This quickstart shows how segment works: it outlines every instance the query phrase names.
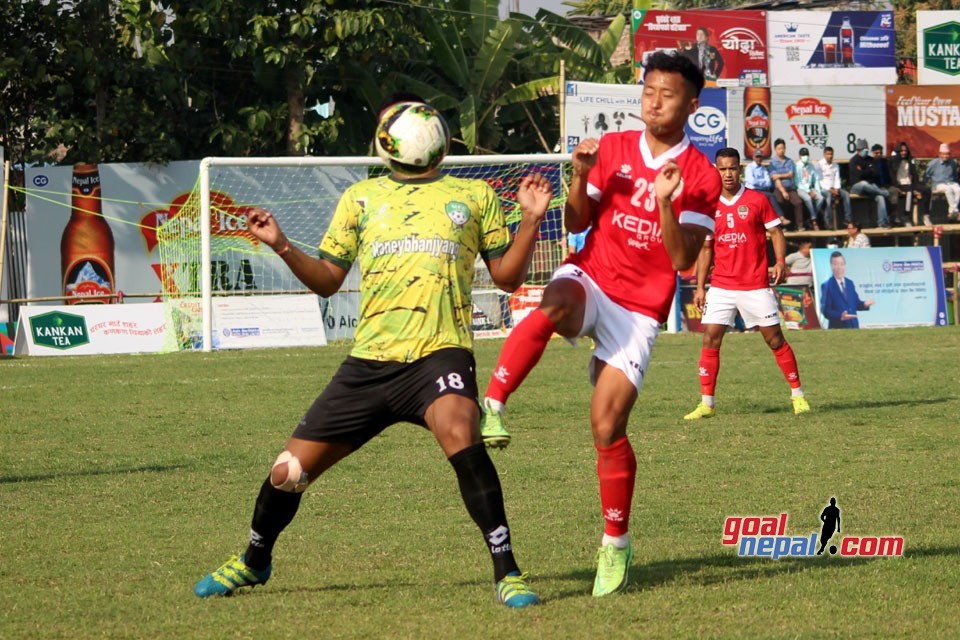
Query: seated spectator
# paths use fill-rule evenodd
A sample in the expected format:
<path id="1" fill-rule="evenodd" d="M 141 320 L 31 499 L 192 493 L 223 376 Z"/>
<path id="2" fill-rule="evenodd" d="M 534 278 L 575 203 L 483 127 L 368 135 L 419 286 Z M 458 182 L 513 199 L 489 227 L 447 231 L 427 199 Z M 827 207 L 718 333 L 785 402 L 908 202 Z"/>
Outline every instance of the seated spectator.
<path id="1" fill-rule="evenodd" d="M 876 205 L 878 225 L 885 228 L 890 228 L 890 224 L 887 211 L 887 200 L 890 195 L 889 191 L 878 186 L 879 177 L 873 161 L 869 154 L 867 142 L 861 138 L 856 141 L 856 153 L 849 162 L 849 170 L 851 187 L 850 192 L 854 194 L 873 197 Z"/>
<path id="2" fill-rule="evenodd" d="M 797 251 L 786 256 L 785 263 L 789 273 L 787 278 L 784 284 L 803 285 L 812 286 L 813 279 L 811 253 L 812 241 L 808 240 L 801 240 Z"/>
<path id="3" fill-rule="evenodd" d="M 945 193 L 948 205 L 948 218 L 952 221 L 960 219 L 960 212 L 958 212 L 958 204 L 960 204 L 960 185 L 957 181 L 958 173 L 957 161 L 951 157 L 949 145 L 944 143 L 939 146 L 938 156 L 928 164 L 924 174 L 924 180 L 930 179 L 932 193 Z"/>
<path id="4" fill-rule="evenodd" d="M 891 156 L 891 171 L 894 183 L 894 187 L 902 197 L 900 200 L 901 204 L 897 216 L 905 221 L 905 226 L 912 226 L 912 214 L 914 203 L 921 203 L 925 200 L 929 209 L 930 189 L 920 182 L 916 162 L 913 158 L 908 145 L 904 142 L 900 142 L 896 148 L 895 156 Z M 930 226 L 929 210 L 923 217 L 924 224 Z"/>
<path id="5" fill-rule="evenodd" d="M 860 224 L 854 221 L 852 221 L 847 224 L 847 229 L 848 237 L 845 243 L 845 248 L 870 248 L 871 246 L 868 236 L 863 232 Z"/>
<path id="6" fill-rule="evenodd" d="M 824 198 L 825 217 L 831 214 L 837 198 L 842 202 L 844 222 L 849 222 L 853 219 L 849 192 L 843 189 L 841 185 L 840 170 L 839 165 L 833 161 L 834 155 L 834 148 L 827 146 L 824 150 L 823 158 L 817 162 L 816 167 L 820 175 L 821 192 Z M 837 228 L 834 223 L 833 228 Z"/>
<path id="7" fill-rule="evenodd" d="M 796 164 L 794 180 L 797 187 L 797 195 L 805 205 L 813 230 L 820 230 L 818 219 L 824 204 L 824 198 L 821 192 L 819 176 L 817 172 L 810 161 L 808 148 L 800 148 L 798 161 Z"/>
<path id="8" fill-rule="evenodd" d="M 770 176 L 775 186 L 775 198 L 781 206 L 783 211 L 787 211 L 786 203 L 790 204 L 794 217 L 794 221 L 798 229 L 804 227 L 803 204 L 798 194 L 794 179 L 795 175 L 795 163 L 785 155 L 785 140 L 777 139 L 774 144 L 774 155 L 769 162 Z"/>
<path id="9" fill-rule="evenodd" d="M 769 170 L 763 164 L 763 152 L 758 147 L 754 152 L 753 156 L 754 162 L 748 165 L 744 171 L 744 184 L 747 188 L 758 191 L 764 194 L 770 202 L 771 206 L 778 215 L 783 226 L 788 226 L 793 223 L 783 215 L 783 210 L 774 195 L 775 187 L 774 182 L 771 178 Z"/>
<path id="10" fill-rule="evenodd" d="M 871 149 L 871 154 L 876 175 L 876 179 L 875 183 L 880 189 L 888 191 L 887 204 L 888 212 L 893 212 L 893 226 L 902 226 L 903 222 L 899 217 L 898 212 L 899 190 L 896 189 L 892 176 L 893 175 L 890 163 L 884 155 L 884 147 L 879 144 L 874 144 Z"/>

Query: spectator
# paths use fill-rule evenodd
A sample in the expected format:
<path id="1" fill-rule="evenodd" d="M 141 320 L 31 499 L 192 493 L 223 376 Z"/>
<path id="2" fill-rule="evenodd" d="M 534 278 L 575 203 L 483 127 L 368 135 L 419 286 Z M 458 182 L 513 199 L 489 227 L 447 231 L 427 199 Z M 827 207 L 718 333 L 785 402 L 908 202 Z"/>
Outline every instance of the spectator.
<path id="1" fill-rule="evenodd" d="M 811 255 L 812 241 L 808 240 L 801 240 L 797 251 L 786 256 L 785 261 L 789 274 L 784 284 L 813 286 L 812 264 Z"/>
<path id="2" fill-rule="evenodd" d="M 824 199 L 821 190 L 819 175 L 810 161 L 808 148 L 804 147 L 799 150 L 799 158 L 795 170 L 795 182 L 797 186 L 797 195 L 803 202 L 807 210 L 814 231 L 820 229 L 818 219 L 824 204 Z"/>
<path id="3" fill-rule="evenodd" d="M 888 191 L 879 187 L 876 183 L 878 179 L 873 161 L 869 156 L 867 141 L 861 138 L 856 141 L 857 154 L 852 157 L 849 163 L 849 168 L 851 188 L 850 193 L 873 197 L 876 205 L 878 222 L 879 227 L 890 228 L 887 210 L 887 199 L 890 195 Z"/>
<path id="4" fill-rule="evenodd" d="M 899 191 L 896 187 L 892 178 L 892 172 L 890 163 L 884 155 L 884 149 L 882 145 L 876 144 L 871 147 L 871 154 L 876 174 L 876 180 L 875 184 L 880 188 L 887 191 L 889 195 L 887 199 L 888 207 L 888 211 L 893 211 L 893 226 L 899 226 L 904 225 L 898 214 Z M 894 150 L 891 155 L 897 155 Z"/>
<path id="5" fill-rule="evenodd" d="M 847 223 L 847 229 L 848 237 L 845 243 L 845 248 L 870 248 L 871 244 L 867 235 L 863 232 L 860 224 L 854 221 L 852 221 Z"/>
<path id="6" fill-rule="evenodd" d="M 785 203 L 789 202 L 793 210 L 794 221 L 798 229 L 803 227 L 803 204 L 797 193 L 797 189 L 794 181 L 795 173 L 795 163 L 785 155 L 785 143 L 783 139 L 776 139 L 774 145 L 774 155 L 769 164 L 770 176 L 775 186 L 775 197 L 785 212 Z"/>
<path id="7" fill-rule="evenodd" d="M 894 187 L 902 196 L 902 205 L 897 216 L 903 218 L 906 226 L 912 226 L 911 221 L 913 217 L 912 213 L 915 202 L 922 202 L 925 198 L 929 210 L 930 192 L 929 187 L 923 185 L 919 178 L 916 162 L 913 158 L 908 145 L 901 141 L 897 147 L 897 156 L 891 159 L 892 164 L 891 171 L 894 182 Z M 925 225 L 929 226 L 931 223 L 928 210 L 923 219 Z"/>
<path id="8" fill-rule="evenodd" d="M 958 203 L 960 203 L 960 185 L 957 181 L 958 175 L 957 161 L 950 156 L 949 144 L 944 143 L 939 146 L 938 156 L 928 164 L 924 174 L 924 180 L 930 179 L 932 193 L 945 193 L 948 205 L 948 218 L 953 222 L 960 217 L 958 210 Z"/>
<path id="9" fill-rule="evenodd" d="M 828 214 L 832 213 L 835 200 L 838 196 L 842 204 L 845 222 L 849 222 L 853 219 L 849 192 L 841 188 L 841 182 L 839 165 L 833 162 L 834 154 L 833 148 L 828 146 L 824 148 L 823 158 L 817 163 L 816 167 L 820 175 L 821 192 L 824 198 L 825 221 Z M 832 218 L 833 228 L 837 228 L 836 219 Z"/>
<path id="10" fill-rule="evenodd" d="M 755 190 L 764 194 L 779 217 L 783 226 L 788 226 L 793 223 L 783 215 L 783 210 L 774 195 L 775 189 L 774 181 L 771 179 L 769 170 L 763 163 L 763 153 L 761 149 L 757 148 L 754 152 L 754 162 L 746 167 L 744 171 L 744 184 L 747 188 Z"/>

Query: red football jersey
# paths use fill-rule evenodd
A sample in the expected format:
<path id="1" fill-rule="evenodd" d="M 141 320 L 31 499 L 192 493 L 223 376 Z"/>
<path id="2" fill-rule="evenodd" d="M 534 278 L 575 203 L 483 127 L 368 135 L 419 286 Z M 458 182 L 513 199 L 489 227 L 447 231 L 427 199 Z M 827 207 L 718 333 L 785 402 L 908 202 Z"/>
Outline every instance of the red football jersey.
<path id="1" fill-rule="evenodd" d="M 659 210 L 653 182 L 668 159 L 675 159 L 681 171 L 682 182 L 674 196 L 673 209 L 680 222 L 702 225 L 711 231 L 721 187 L 719 173 L 702 152 L 692 145 L 687 137 L 670 149 L 654 159 L 645 138 L 644 131 L 628 131 L 608 134 L 601 137 L 597 162 L 588 175 L 587 193 L 596 203 L 596 213 L 583 249 L 566 260 L 582 268 L 613 301 L 630 310 L 649 316 L 662 323 L 666 320 L 675 294 L 676 274 L 663 243 Z"/>
<path id="2" fill-rule="evenodd" d="M 781 224 L 779 217 L 774 211 L 764 194 L 741 186 L 740 190 L 730 201 L 721 196 L 716 210 L 715 231 L 713 238 L 714 269 L 711 281 L 712 286 L 733 290 L 750 290 L 763 289 L 769 287 L 766 230 Z"/>

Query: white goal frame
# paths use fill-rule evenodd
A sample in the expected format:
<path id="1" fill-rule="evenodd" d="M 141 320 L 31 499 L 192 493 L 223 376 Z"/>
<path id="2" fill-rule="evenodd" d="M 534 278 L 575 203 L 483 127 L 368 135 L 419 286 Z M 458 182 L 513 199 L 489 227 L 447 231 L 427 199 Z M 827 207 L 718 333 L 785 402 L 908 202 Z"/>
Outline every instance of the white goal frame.
<path id="1" fill-rule="evenodd" d="M 201 241 L 200 275 L 202 322 L 202 352 L 212 352 L 213 312 L 213 297 L 212 276 L 210 170 L 216 166 L 275 166 L 279 167 L 338 166 L 356 167 L 369 166 L 385 166 L 379 157 L 349 157 L 207 157 L 201 161 L 199 171 Z M 571 154 L 517 154 L 513 155 L 447 156 L 440 165 L 475 165 L 519 163 L 541 164 L 550 163 L 569 163 Z"/>

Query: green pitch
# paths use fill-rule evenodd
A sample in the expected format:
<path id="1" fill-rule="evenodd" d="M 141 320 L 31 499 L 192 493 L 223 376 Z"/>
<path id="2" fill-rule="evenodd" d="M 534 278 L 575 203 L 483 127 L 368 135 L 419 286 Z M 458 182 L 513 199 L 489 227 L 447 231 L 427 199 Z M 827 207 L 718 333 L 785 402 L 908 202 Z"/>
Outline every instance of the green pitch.
<path id="1" fill-rule="evenodd" d="M 588 423 L 587 342 L 573 348 L 557 339 L 508 407 L 511 448 L 492 454 L 504 485 L 517 556 L 545 603 L 528 611 L 508 611 L 494 603 L 492 573 L 484 544 L 461 504 L 453 472 L 428 432 L 399 424 L 337 467 L 308 491 L 296 520 L 279 540 L 271 583 L 229 599 L 202 601 L 191 594 L 195 580 L 244 548 L 254 497 L 281 445 L 346 353 L 346 347 L 157 356 L 0 359 L 0 637 L 79 638 L 594 638 L 956 637 L 960 632 L 956 609 L 960 596 L 960 330 L 944 329 L 788 333 L 813 410 L 799 418 L 791 413 L 788 388 L 759 335 L 728 335 L 723 347 L 716 418 L 691 424 L 681 419 L 697 402 L 698 335 L 661 336 L 629 432 L 639 462 L 631 530 L 635 553 L 626 594 L 597 600 L 590 596 L 601 526 L 593 449 Z M 819 514 L 833 495 L 842 511 L 842 535 L 904 537 L 904 558 L 742 558 L 721 543 L 725 517 L 789 514 L 787 535 L 820 534 Z M 485 383 L 502 342 L 478 342 L 481 384 Z"/>

